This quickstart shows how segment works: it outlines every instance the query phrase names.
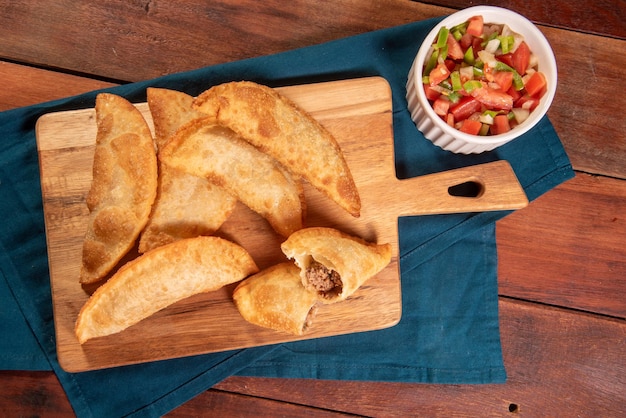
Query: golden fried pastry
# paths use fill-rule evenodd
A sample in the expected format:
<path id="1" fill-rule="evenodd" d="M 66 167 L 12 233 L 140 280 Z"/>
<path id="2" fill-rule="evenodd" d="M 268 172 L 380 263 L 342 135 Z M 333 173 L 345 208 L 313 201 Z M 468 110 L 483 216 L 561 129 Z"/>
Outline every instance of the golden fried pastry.
<path id="1" fill-rule="evenodd" d="M 251 82 L 244 81 L 227 83 L 215 86 L 199 95 L 194 102 L 194 107 L 200 111 L 217 118 L 219 122 L 235 131 L 247 141 L 276 159 L 295 174 L 299 175 L 355 217 L 360 215 L 360 198 L 351 173 L 340 148 L 334 137 L 310 115 L 273 89 Z"/>
<path id="2" fill-rule="evenodd" d="M 343 300 L 353 294 L 363 283 L 386 267 L 391 259 L 392 248 L 390 244 L 379 244 L 367 242 L 357 237 L 351 236 L 335 229 L 322 227 L 312 227 L 295 232 L 281 245 L 281 249 L 288 258 L 293 259 L 301 270 L 300 274 L 302 282 L 305 288 L 316 293 L 323 303 L 331 303 Z"/>
<path id="3" fill-rule="evenodd" d="M 93 165 L 93 179 L 86 201 L 90 213 L 87 232 L 84 239 L 80 283 L 96 282 L 105 276 L 134 245 L 135 241 L 147 222 L 156 195 L 157 183 L 157 161 L 152 135 L 146 122 L 141 113 L 127 100 L 117 95 L 102 93 L 97 96 L 95 109 L 96 113 L 97 133 Z"/>
<path id="4" fill-rule="evenodd" d="M 193 109 L 192 106 L 194 98 L 188 94 L 178 91 L 169 89 L 149 87 L 146 91 L 147 93 L 147 101 L 153 120 L 155 136 L 155 142 L 158 150 L 162 149 L 168 141 L 181 126 L 194 119 L 202 117 L 206 115 Z"/>
<path id="5" fill-rule="evenodd" d="M 229 241 L 216 237 L 198 237 L 178 241 L 155 249 L 127 263 L 104 284 L 96 290 L 81 309 L 75 327 L 76 336 L 81 344 L 92 338 L 113 334 L 121 331 L 162 309 L 176 302 L 195 294 L 217 290 L 228 284 L 236 282 L 258 271 L 256 264 L 248 253 L 241 247 Z"/>
<path id="6" fill-rule="evenodd" d="M 139 243 L 139 252 L 142 253 L 180 239 L 212 234 L 219 229 L 235 208 L 236 198 L 225 190 L 202 177 L 195 176 L 167 165 L 159 161 L 159 174 L 157 194 L 149 221 L 141 235 Z M 148 103 L 153 120 L 157 150 L 162 149 L 175 132 L 186 123 L 205 115 L 192 109 L 193 97 L 184 93 L 172 90 L 157 88 L 147 88 Z"/>
<path id="7" fill-rule="evenodd" d="M 166 164 L 194 175 L 204 177 L 230 192 L 251 209 L 264 217 L 278 234 L 286 236 L 301 228 L 304 215 L 304 194 L 301 180 L 293 178 L 291 174 L 274 159 L 258 150 L 242 139 L 233 131 L 216 123 L 212 117 L 201 119 L 195 119 L 179 129 L 158 156 Z"/>
<path id="8" fill-rule="evenodd" d="M 317 296 L 303 287 L 299 273 L 299 268 L 291 262 L 285 262 L 268 268 L 246 279 L 238 285 L 233 294 L 234 301 L 242 317 L 250 323 L 275 330 L 282 331 L 296 335 L 302 335 L 312 324 L 316 309 Z"/>

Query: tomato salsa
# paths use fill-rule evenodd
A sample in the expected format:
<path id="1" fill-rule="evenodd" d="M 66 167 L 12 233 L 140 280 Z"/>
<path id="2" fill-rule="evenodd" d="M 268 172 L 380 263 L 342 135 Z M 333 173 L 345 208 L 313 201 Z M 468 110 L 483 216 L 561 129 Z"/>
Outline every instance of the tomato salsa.
<path id="1" fill-rule="evenodd" d="M 514 32 L 505 24 L 484 23 L 482 16 L 475 16 L 452 28 L 442 27 L 430 49 L 424 64 L 422 81 L 426 95 L 434 110 L 446 123 L 463 132 L 475 135 L 495 135 L 505 133 L 524 121 L 537 106 L 541 98 L 547 91 L 546 75 L 538 71 L 538 62 L 522 36 Z"/>

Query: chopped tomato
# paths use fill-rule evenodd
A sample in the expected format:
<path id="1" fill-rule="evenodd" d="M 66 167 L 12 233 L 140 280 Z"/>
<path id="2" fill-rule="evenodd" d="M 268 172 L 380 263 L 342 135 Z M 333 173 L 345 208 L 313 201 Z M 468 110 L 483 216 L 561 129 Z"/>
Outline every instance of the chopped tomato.
<path id="1" fill-rule="evenodd" d="M 439 97 L 434 101 L 433 106 L 435 113 L 441 116 L 446 116 L 450 107 L 450 102 L 447 98 Z"/>
<path id="2" fill-rule="evenodd" d="M 527 44 L 523 40 L 515 51 L 512 56 L 512 66 L 519 74 L 523 76 L 526 72 L 530 61 L 530 50 Z"/>
<path id="3" fill-rule="evenodd" d="M 528 44 L 522 40 L 513 53 L 508 47 L 514 37 L 502 33 L 504 25 L 496 23 L 485 23 L 482 16 L 475 16 L 453 29 L 441 28 L 436 40 L 431 46 L 433 51 L 424 64 L 423 70 L 430 80 L 422 85 L 426 95 L 435 112 L 449 125 L 461 130 L 479 135 L 491 135 L 506 132 L 522 122 L 507 116 L 528 114 L 538 106 L 541 98 L 547 90 L 547 80 L 544 73 L 538 73 L 538 63 L 534 60 Z M 500 47 L 490 40 L 499 37 Z M 483 43 L 489 46 L 486 51 Z M 494 125 L 496 115 L 498 123 Z"/>
<path id="4" fill-rule="evenodd" d="M 509 71 L 497 71 L 493 74 L 495 83 L 499 85 L 501 90 L 507 92 L 511 88 L 513 79 L 513 73 Z"/>
<path id="5" fill-rule="evenodd" d="M 454 117 L 455 121 L 458 122 L 468 118 L 472 114 L 481 110 L 481 103 L 472 97 L 470 96 L 465 96 L 460 99 L 459 102 L 450 108 L 450 112 Z"/>
<path id="6" fill-rule="evenodd" d="M 425 84 L 424 85 L 425 95 L 429 101 L 433 101 L 437 99 L 441 94 L 430 86 L 431 85 Z"/>
<path id="7" fill-rule="evenodd" d="M 476 58 L 478 57 L 478 52 L 484 49 L 482 45 L 482 38 L 478 37 L 475 37 L 472 42 L 472 46 L 475 59 Z"/>
<path id="8" fill-rule="evenodd" d="M 530 96 L 539 98 L 543 96 L 543 95 L 547 89 L 547 82 L 545 77 L 543 73 L 539 72 L 535 72 L 530 77 L 526 83 L 525 86 L 526 91 Z"/>
<path id="9" fill-rule="evenodd" d="M 511 96 L 513 100 L 514 104 L 522 95 L 522 93 L 521 92 L 516 90 L 514 86 L 510 86 L 512 87 L 507 90 L 507 94 Z"/>
<path id="10" fill-rule="evenodd" d="M 464 33 L 459 41 L 459 43 L 461 47 L 464 51 L 468 49 L 472 44 L 474 37 L 470 34 L 466 32 L 467 33 Z"/>
<path id="11" fill-rule="evenodd" d="M 444 63 L 440 63 L 429 73 L 429 83 L 431 87 L 437 85 L 448 78 L 450 72 Z"/>
<path id="12" fill-rule="evenodd" d="M 509 67 L 513 67 L 513 58 L 512 60 L 513 55 L 510 53 L 505 54 L 497 55 L 495 58 L 500 61 L 509 66 Z"/>
<path id="13" fill-rule="evenodd" d="M 479 133 L 482 126 L 482 123 L 479 121 L 471 119 L 465 119 L 462 123 L 461 128 L 460 126 L 460 131 L 473 135 L 477 135 Z"/>
<path id="14" fill-rule="evenodd" d="M 521 97 L 515 101 L 514 105 L 515 106 L 513 107 L 526 109 L 530 111 L 534 110 L 539 104 L 540 103 L 540 99 L 536 97 L 531 97 L 530 95 L 526 94 Z"/>
<path id="15" fill-rule="evenodd" d="M 458 41 L 454 37 L 450 32 L 447 39 L 448 53 L 449 57 L 455 60 L 459 60 L 463 59 L 464 53 Z"/>
<path id="16" fill-rule="evenodd" d="M 496 115 L 494 118 L 494 122 L 491 128 L 491 133 L 495 135 L 501 134 L 510 131 L 510 127 L 509 122 L 507 115 Z"/>
<path id="17" fill-rule="evenodd" d="M 482 15 L 478 15 L 480 16 L 475 16 L 470 18 L 468 21 L 468 25 L 466 31 L 466 33 L 468 33 L 474 36 L 479 37 L 482 35 L 483 31 L 483 26 L 484 24 Z"/>
<path id="18" fill-rule="evenodd" d="M 497 90 L 493 89 L 486 85 L 481 88 L 479 88 L 472 91 L 471 94 L 476 100 L 488 107 L 493 109 L 506 110 L 510 110 L 513 106 L 513 102 L 512 97 L 504 92 Z"/>

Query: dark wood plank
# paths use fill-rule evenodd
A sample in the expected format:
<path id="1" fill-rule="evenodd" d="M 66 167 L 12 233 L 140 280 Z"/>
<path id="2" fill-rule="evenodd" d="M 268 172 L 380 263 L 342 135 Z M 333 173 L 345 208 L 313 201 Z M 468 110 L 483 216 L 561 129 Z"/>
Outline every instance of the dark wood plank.
<path id="1" fill-rule="evenodd" d="M 8 417 L 33 417 L 37 416 L 55 418 L 73 416 L 73 410 L 54 372 L 7 371 L 0 371 L 0 416 Z"/>
<path id="2" fill-rule="evenodd" d="M 548 114 L 558 133 L 575 168 L 582 171 L 626 179 L 626 118 L 622 115 L 626 101 L 614 92 L 622 83 L 623 68 L 626 68 L 626 56 L 622 51 L 626 50 L 626 41 L 582 34 L 550 28 L 542 28 L 555 52 L 559 74 L 557 93 Z"/>
<path id="3" fill-rule="evenodd" d="M 626 365 L 623 360 L 626 353 L 626 322 L 564 310 L 547 308 L 503 299 L 500 303 L 503 352 L 509 381 L 498 385 L 440 385 L 326 381 L 297 379 L 285 380 L 233 377 L 227 379 L 215 387 L 220 390 L 249 394 L 256 396 L 370 416 L 503 416 L 511 412 L 520 412 L 527 416 L 619 416 L 626 412 Z M 170 416 L 184 412 L 188 405 L 184 405 Z"/>
<path id="4" fill-rule="evenodd" d="M 537 199 L 527 207 L 512 214 L 497 223 L 497 237 L 499 261 L 499 293 L 512 297 L 626 318 L 626 181 L 578 173 L 576 177 Z"/>
<path id="5" fill-rule="evenodd" d="M 0 78 L 3 82 L 3 87 L 0 92 L 0 111 L 31 105 L 71 96 L 98 89 L 114 86 L 115 84 L 77 76 L 30 67 L 7 62 L 0 61 Z"/>
<path id="6" fill-rule="evenodd" d="M 210 415 L 214 417 L 253 417 L 257 416 L 295 418 L 301 417 L 324 418 L 335 418 L 353 416 L 353 414 L 348 414 L 332 410 L 297 404 L 241 394 L 234 392 L 226 392 L 218 390 L 210 390 L 186 403 L 182 409 L 178 409 L 167 415 L 178 418 L 193 418 Z"/>
<path id="7" fill-rule="evenodd" d="M 243 4 L 237 0 L 169 2 L 84 1 L 79 8 L 72 0 L 59 0 L 43 3 L 33 0 L 26 0 L 3 8 L 0 18 L 0 56 L 14 61 L 66 69 L 82 73 L 119 80 L 134 81 L 154 78 L 162 75 L 255 56 L 274 53 L 408 22 L 445 14 L 445 9 L 417 4 L 404 0 L 389 0 L 356 3 L 350 0 L 335 0 L 331 6 L 325 2 L 300 1 L 291 2 L 287 8 L 284 1 L 276 0 Z"/>
<path id="8" fill-rule="evenodd" d="M 544 25 L 572 29 L 585 32 L 626 39 L 626 8 L 621 0 L 599 0 L 591 2 L 552 0 L 533 1 L 521 0 L 482 0 L 479 4 L 504 7 L 515 11 L 529 18 L 534 22 Z M 437 0 L 433 1 L 422 1 L 425 3 L 459 9 L 474 5 L 465 0 Z"/>

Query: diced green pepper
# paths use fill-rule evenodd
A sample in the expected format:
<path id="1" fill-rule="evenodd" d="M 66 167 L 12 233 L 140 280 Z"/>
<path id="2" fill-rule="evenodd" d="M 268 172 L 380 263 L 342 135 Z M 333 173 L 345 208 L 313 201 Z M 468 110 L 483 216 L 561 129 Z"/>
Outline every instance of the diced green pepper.
<path id="1" fill-rule="evenodd" d="M 440 60 L 442 61 L 446 59 L 448 54 L 448 46 L 447 44 L 440 48 L 439 51 L 438 56 L 438 60 Z"/>
<path id="2" fill-rule="evenodd" d="M 475 59 L 472 46 L 469 46 L 465 53 L 463 58 L 464 62 L 470 65 L 474 65 L 475 61 Z"/>
<path id="3" fill-rule="evenodd" d="M 479 67 L 475 65 L 473 68 L 473 73 L 475 77 L 480 78 L 484 75 L 484 71 L 483 71 L 482 67 Z"/>
<path id="4" fill-rule="evenodd" d="M 451 103 L 455 104 L 458 103 L 462 96 L 460 93 L 454 91 L 447 94 L 447 96 Z"/>
<path id="5" fill-rule="evenodd" d="M 512 47 L 514 43 L 514 37 L 511 35 L 507 36 L 498 36 L 498 38 L 500 42 L 500 46 L 503 54 L 506 54 L 510 52 Z"/>
<path id="6" fill-rule="evenodd" d="M 500 113 L 499 111 L 487 110 L 486 109 L 483 113 L 483 114 L 491 116 L 493 118 Z"/>
<path id="7" fill-rule="evenodd" d="M 485 47 L 489 42 L 490 41 L 494 39 L 498 36 L 497 32 L 493 32 L 495 33 L 492 33 L 484 39 L 484 40 L 481 44 L 482 47 Z"/>
<path id="8" fill-rule="evenodd" d="M 490 126 L 487 124 L 482 124 L 481 128 L 479 131 L 479 135 L 484 136 L 485 136 L 488 134 Z"/>
<path id="9" fill-rule="evenodd" d="M 447 90 L 453 91 L 452 86 L 452 85 L 449 80 L 450 79 L 447 79 L 443 81 L 438 85 Z"/>
<path id="10" fill-rule="evenodd" d="M 467 80 L 463 85 L 464 90 L 469 93 L 474 90 L 482 87 L 482 83 L 478 80 Z"/>
<path id="11" fill-rule="evenodd" d="M 468 23 L 468 21 L 465 21 L 465 22 L 458 24 L 452 27 L 451 31 L 454 32 L 456 31 L 462 34 L 465 34 L 467 29 Z"/>
<path id="12" fill-rule="evenodd" d="M 454 91 L 458 91 L 462 89 L 463 88 L 459 71 L 454 71 L 450 74 L 450 78 L 452 86 L 452 90 Z"/>
<path id="13" fill-rule="evenodd" d="M 455 40 L 459 41 L 462 37 L 463 35 L 464 34 L 457 30 L 452 29 L 451 32 Z"/>
<path id="14" fill-rule="evenodd" d="M 438 34 L 436 45 L 437 48 L 442 48 L 447 44 L 447 40 L 449 32 L 449 29 L 445 27 L 441 27 Z"/>
<path id="15" fill-rule="evenodd" d="M 427 62 L 424 70 L 424 74 L 430 74 L 430 73 L 435 67 L 437 63 L 438 54 L 438 50 L 434 50 L 431 55 Z"/>
<path id="16" fill-rule="evenodd" d="M 423 77 L 422 75 L 422 83 L 424 84 L 428 84 L 430 83 L 429 78 L 429 76 L 428 75 L 424 75 Z"/>
<path id="17" fill-rule="evenodd" d="M 513 73 L 513 86 L 516 91 L 520 91 L 524 88 L 524 84 L 522 78 L 519 74 L 515 69 L 498 60 L 495 69 L 497 71 L 508 71 Z"/>
<path id="18" fill-rule="evenodd" d="M 511 111 L 512 112 L 508 112 L 507 117 L 508 120 L 510 121 L 515 119 L 515 114 Z"/>

